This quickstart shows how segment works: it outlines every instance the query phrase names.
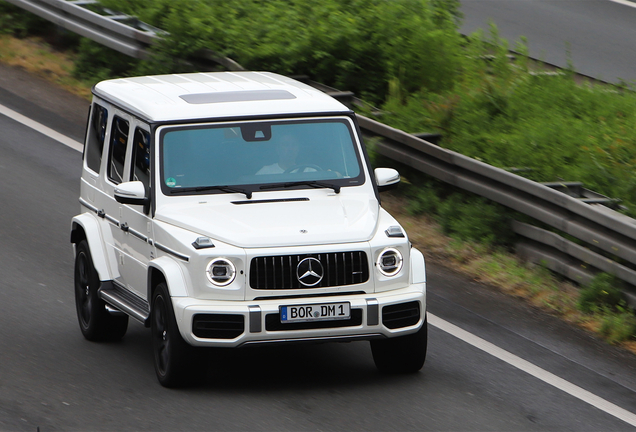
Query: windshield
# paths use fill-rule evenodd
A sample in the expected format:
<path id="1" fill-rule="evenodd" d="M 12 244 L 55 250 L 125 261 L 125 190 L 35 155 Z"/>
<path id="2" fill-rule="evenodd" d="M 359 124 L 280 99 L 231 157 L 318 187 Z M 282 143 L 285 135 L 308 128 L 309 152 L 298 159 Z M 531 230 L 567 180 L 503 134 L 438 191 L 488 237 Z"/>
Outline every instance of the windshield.
<path id="1" fill-rule="evenodd" d="M 290 188 L 336 187 L 339 191 L 341 186 L 351 186 L 364 183 L 363 171 L 349 120 L 345 118 L 288 121 L 257 121 L 237 123 L 194 125 L 162 128 L 160 135 L 162 191 L 169 195 L 179 194 L 222 193 L 233 192 L 231 186 L 240 186 L 241 190 L 255 191 Z"/>

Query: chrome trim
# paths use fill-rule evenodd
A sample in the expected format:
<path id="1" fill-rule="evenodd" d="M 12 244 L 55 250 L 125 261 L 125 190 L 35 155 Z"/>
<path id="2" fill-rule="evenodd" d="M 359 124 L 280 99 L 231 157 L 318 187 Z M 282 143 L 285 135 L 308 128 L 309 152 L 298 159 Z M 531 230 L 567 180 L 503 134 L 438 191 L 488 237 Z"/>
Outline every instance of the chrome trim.
<path id="1" fill-rule="evenodd" d="M 308 337 L 300 338 L 293 338 L 277 339 L 257 341 L 248 341 L 238 346 L 261 344 L 291 343 L 306 342 L 337 342 L 341 341 L 345 342 L 359 340 L 365 340 L 385 338 L 387 337 L 385 335 L 378 333 L 369 333 L 371 334 L 357 335 L 329 336 Z"/>
<path id="2" fill-rule="evenodd" d="M 299 262 L 296 268 L 296 276 L 299 283 L 306 287 L 312 287 L 320 283 L 324 276 L 325 271 L 321 262 L 317 259 L 313 257 L 307 257 Z M 303 280 L 307 278 L 315 278 L 316 280 L 312 283 L 307 283 Z M 314 263 L 314 267 L 312 267 L 312 263 Z"/>
<path id="3" fill-rule="evenodd" d="M 80 197 L 79 200 L 80 204 L 83 206 L 96 213 L 98 213 L 99 209 L 96 207 L 88 203 L 87 201 Z"/>
<path id="4" fill-rule="evenodd" d="M 260 333 L 262 330 L 262 314 L 260 306 L 256 305 L 248 306 L 249 312 L 249 333 Z"/>
<path id="5" fill-rule="evenodd" d="M 393 277 L 399 274 L 402 269 L 404 264 L 403 257 L 402 253 L 398 249 L 391 247 L 387 247 L 380 253 L 376 262 L 376 267 L 381 274 L 388 277 Z M 394 253 L 398 261 L 396 265 L 396 269 L 391 272 L 388 272 L 382 269 L 382 260 L 383 256 L 388 253 Z"/>
<path id="6" fill-rule="evenodd" d="M 131 228 L 129 226 L 127 231 L 135 237 L 139 239 L 144 242 L 148 243 L 148 237 L 141 233 Z"/>
<path id="7" fill-rule="evenodd" d="M 188 255 L 184 255 L 165 246 L 157 242 L 154 242 L 154 246 L 158 249 L 164 252 L 174 256 L 188 263 L 190 259 Z"/>
<path id="8" fill-rule="evenodd" d="M 372 298 L 370 299 L 366 299 L 367 307 L 367 326 L 375 326 L 379 325 L 379 304 L 378 299 Z"/>
<path id="9" fill-rule="evenodd" d="M 112 217 L 105 213 L 103 217 L 108 221 L 115 225 L 115 226 L 120 227 L 120 224 L 118 220 Z"/>
<path id="10" fill-rule="evenodd" d="M 105 210 L 101 210 L 96 207 L 93 206 L 87 202 L 82 198 L 79 199 L 80 204 L 92 211 L 96 213 L 98 217 L 104 218 L 115 225 L 115 226 L 120 227 L 120 224 L 118 220 L 110 216 L 103 211 Z"/>

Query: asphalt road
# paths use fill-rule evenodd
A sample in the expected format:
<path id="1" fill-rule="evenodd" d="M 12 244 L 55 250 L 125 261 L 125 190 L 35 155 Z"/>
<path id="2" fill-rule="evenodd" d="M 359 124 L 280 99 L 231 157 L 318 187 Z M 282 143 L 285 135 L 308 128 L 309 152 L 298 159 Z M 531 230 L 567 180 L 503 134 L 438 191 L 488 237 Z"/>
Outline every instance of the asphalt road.
<path id="1" fill-rule="evenodd" d="M 383 376 L 376 372 L 367 342 L 258 348 L 207 352 L 208 373 L 196 387 L 171 391 L 160 386 L 155 378 L 148 330 L 132 320 L 126 337 L 120 343 L 91 343 L 82 338 L 75 315 L 72 279 L 73 260 L 68 231 L 71 217 L 79 211 L 78 196 L 81 154 L 0 113 L 0 431 L 109 430 L 494 430 L 536 431 L 555 430 L 634 430 L 634 426 L 616 417 L 616 407 L 636 414 L 636 357 L 566 325 L 555 318 L 491 289 L 463 278 L 438 265 L 429 264 L 429 312 L 440 322 L 453 324 L 471 333 L 464 341 L 433 325 L 429 326 L 429 356 L 422 372 L 406 376 Z M 0 66 L 0 104 L 80 141 L 83 132 L 87 104 L 19 71 Z M 473 345 L 476 336 L 509 352 L 504 361 Z M 513 354 L 537 367 L 539 379 L 511 364 Z M 548 383 L 551 373 L 575 388 L 570 394 Z M 582 388 L 603 400 L 593 405 L 581 400 L 586 394 Z"/>
<path id="2" fill-rule="evenodd" d="M 489 22 L 495 23 L 501 36 L 508 40 L 512 49 L 521 36 L 527 37 L 531 57 L 562 67 L 568 66 L 568 53 L 576 71 L 582 74 L 614 83 L 622 81 L 636 83 L 636 3 L 623 0 L 619 2 L 607 0 L 461 0 L 461 10 L 464 16 L 461 32 L 467 35 L 481 28 L 489 32 Z"/>

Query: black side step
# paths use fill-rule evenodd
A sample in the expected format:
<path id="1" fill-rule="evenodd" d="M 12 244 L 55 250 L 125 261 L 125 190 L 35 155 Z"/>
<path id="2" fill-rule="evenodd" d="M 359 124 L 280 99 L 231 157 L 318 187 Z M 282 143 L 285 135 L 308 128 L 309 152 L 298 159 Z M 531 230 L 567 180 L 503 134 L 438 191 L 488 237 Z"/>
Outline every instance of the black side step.
<path id="1" fill-rule="evenodd" d="M 130 291 L 116 284 L 111 281 L 103 282 L 98 292 L 99 297 L 109 305 L 125 313 L 144 324 L 144 326 L 149 327 L 149 323 L 150 310 L 148 302 Z"/>

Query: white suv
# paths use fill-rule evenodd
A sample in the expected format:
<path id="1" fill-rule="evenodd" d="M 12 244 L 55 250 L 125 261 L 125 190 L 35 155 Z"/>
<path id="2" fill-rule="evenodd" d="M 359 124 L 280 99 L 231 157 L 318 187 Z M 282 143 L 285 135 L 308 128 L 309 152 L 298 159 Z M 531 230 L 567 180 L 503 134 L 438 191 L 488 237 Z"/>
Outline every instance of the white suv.
<path id="1" fill-rule="evenodd" d="M 88 340 L 118 339 L 125 336 L 129 315 L 151 328 L 156 373 L 162 386 L 178 386 L 188 378 L 196 347 L 239 347 L 251 344 L 285 342 L 370 340 L 375 364 L 383 372 L 415 372 L 424 365 L 427 341 L 424 255 L 411 246 L 403 229 L 379 204 L 379 191 L 397 185 L 400 176 L 394 169 L 371 169 L 354 113 L 336 100 L 302 83 L 273 73 L 225 72 L 139 77 L 105 81 L 96 85 L 88 121 L 80 195 L 81 213 L 72 219 L 71 238 L 75 252 L 75 296 L 80 329 Z"/>

